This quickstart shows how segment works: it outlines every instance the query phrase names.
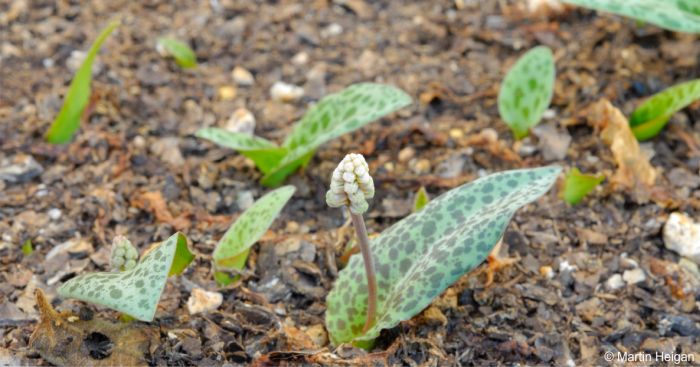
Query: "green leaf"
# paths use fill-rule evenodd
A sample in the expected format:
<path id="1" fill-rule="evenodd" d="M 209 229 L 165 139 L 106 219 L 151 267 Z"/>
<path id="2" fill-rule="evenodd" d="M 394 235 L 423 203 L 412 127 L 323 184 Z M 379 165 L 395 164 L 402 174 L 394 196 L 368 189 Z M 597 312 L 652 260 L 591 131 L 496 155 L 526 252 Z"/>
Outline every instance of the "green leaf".
<path id="1" fill-rule="evenodd" d="M 382 329 L 392 328 L 400 322 L 411 318 L 430 304 L 432 300 L 463 275 L 481 263 L 501 237 L 515 211 L 546 193 L 561 171 L 559 167 L 542 168 L 508 171 L 491 175 L 454 189 L 429 202 L 422 210 L 407 217 L 387 229 L 370 242 L 377 275 L 378 299 L 376 323 L 363 335 L 362 331 L 366 316 L 367 288 L 363 262 L 360 256 L 353 256 L 346 267 L 341 272 L 327 298 L 326 325 L 334 345 L 359 340 L 370 340 L 376 338 Z"/>
<path id="2" fill-rule="evenodd" d="M 75 132 L 79 127 L 82 114 L 88 103 L 91 92 L 92 65 L 97 54 L 101 46 L 113 30 L 119 25 L 119 21 L 113 21 L 102 31 L 89 50 L 87 56 L 74 76 L 64 100 L 62 107 L 58 115 L 50 127 L 46 135 L 47 142 L 54 144 L 62 144 L 70 142 Z"/>
<path id="3" fill-rule="evenodd" d="M 249 208 L 243 212 L 227 231 L 216 246 L 212 256 L 217 269 L 227 269 L 240 270 L 245 263 L 246 254 L 241 261 L 241 253 L 248 251 L 251 246 L 265 233 L 284 206 L 294 193 L 295 189 L 293 186 L 284 186 L 268 193 L 259 199 Z"/>
<path id="4" fill-rule="evenodd" d="M 64 283 L 58 290 L 59 295 L 105 306 L 124 313 L 143 321 L 153 321 L 159 299 L 164 288 L 178 245 L 182 240 L 186 244 L 187 240 L 183 234 L 176 233 L 143 256 L 140 261 L 133 269 L 122 272 L 99 272 L 80 275 Z"/>
<path id="5" fill-rule="evenodd" d="M 633 132 L 636 138 L 641 141 L 650 139 L 657 135 L 663 128 L 673 114 L 686 107 L 700 98 L 700 78 L 679 84 L 666 89 L 656 94 L 647 100 L 632 113 L 630 117 L 630 123 Z"/>
<path id="6" fill-rule="evenodd" d="M 283 157 L 287 154 L 286 149 L 280 147 L 266 139 L 260 137 L 244 134 L 231 132 L 220 128 L 204 128 L 197 131 L 195 136 L 209 140 L 221 146 L 235 150 L 252 160 L 258 168 L 264 173 L 270 172 L 273 168 L 277 167 Z"/>
<path id="7" fill-rule="evenodd" d="M 277 167 L 266 174 L 262 181 L 264 185 L 272 187 L 281 184 L 288 175 L 294 172 L 309 161 L 318 147 L 331 140 L 358 129 L 375 120 L 410 104 L 412 99 L 403 91 L 392 86 L 372 83 L 359 83 L 351 86 L 337 93 L 329 95 L 323 98 L 315 105 L 310 108 L 287 138 L 282 146 L 287 149 L 288 153 L 281 161 Z"/>
<path id="8" fill-rule="evenodd" d="M 555 78 L 555 67 L 552 53 L 550 49 L 544 46 L 538 46 L 525 53 L 508 72 L 501 86 L 498 97 L 498 108 L 500 116 L 511 129 L 516 139 L 520 139 L 528 136 L 530 128 L 538 124 L 551 101 Z"/>
<path id="9" fill-rule="evenodd" d="M 575 205 L 580 203 L 583 198 L 605 179 L 605 176 L 601 174 L 599 175 L 583 174 L 576 168 L 572 168 L 567 174 L 564 183 L 564 188 L 560 195 L 568 204 Z"/>
<path id="10" fill-rule="evenodd" d="M 188 239 L 183 235 L 178 237 L 175 254 L 169 271 L 168 276 L 179 275 L 185 270 L 194 259 L 195 255 L 189 250 L 188 245 Z"/>
<path id="11" fill-rule="evenodd" d="M 674 31 L 692 33 L 700 33 L 700 17 L 697 12 L 698 5 L 694 2 L 681 0 L 671 1 L 647 0 L 563 0 L 563 2 L 587 8 L 611 13 L 650 23 L 662 28 Z"/>
<path id="12" fill-rule="evenodd" d="M 26 256 L 30 255 L 34 252 L 33 247 L 31 239 L 27 239 L 23 244 L 21 249 L 23 254 Z"/>
<path id="13" fill-rule="evenodd" d="M 424 186 L 421 186 L 419 190 L 417 192 L 415 196 L 413 208 L 413 213 L 420 211 L 429 201 L 430 200 L 428 195 Z"/>
<path id="14" fill-rule="evenodd" d="M 183 68 L 192 68 L 197 66 L 196 56 L 193 50 L 186 44 L 173 38 L 159 38 L 157 42 L 158 46 L 162 47 L 165 51 L 173 57 L 178 65 Z"/>

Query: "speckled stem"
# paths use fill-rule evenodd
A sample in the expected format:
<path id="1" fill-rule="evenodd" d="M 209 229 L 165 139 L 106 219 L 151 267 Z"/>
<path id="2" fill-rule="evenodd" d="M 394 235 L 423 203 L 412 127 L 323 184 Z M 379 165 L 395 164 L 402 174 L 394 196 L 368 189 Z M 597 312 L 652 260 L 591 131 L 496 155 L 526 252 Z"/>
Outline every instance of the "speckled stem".
<path id="1" fill-rule="evenodd" d="M 361 214 L 355 214 L 350 212 L 353 224 L 356 232 L 364 263 L 368 284 L 368 301 L 367 316 L 365 324 L 363 328 L 363 333 L 370 329 L 373 324 L 376 315 L 377 299 L 377 290 L 375 270 L 372 256 L 369 245 L 369 240 L 364 220 Z"/>

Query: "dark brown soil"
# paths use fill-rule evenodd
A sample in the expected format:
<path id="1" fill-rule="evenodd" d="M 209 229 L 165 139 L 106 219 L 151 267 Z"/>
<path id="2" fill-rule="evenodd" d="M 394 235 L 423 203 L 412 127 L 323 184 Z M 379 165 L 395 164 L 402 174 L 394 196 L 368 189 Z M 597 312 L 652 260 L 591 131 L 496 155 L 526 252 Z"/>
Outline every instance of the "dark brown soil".
<path id="1" fill-rule="evenodd" d="M 169 281 L 153 325 L 160 327 L 160 345 L 152 349 L 148 362 L 153 365 L 296 364 L 483 365 L 585 365 L 606 364 L 604 353 L 651 351 L 693 353 L 700 363 L 698 299 L 700 279 L 679 268 L 680 256 L 664 248 L 661 229 L 671 209 L 652 202 L 638 203 L 627 194 L 604 185 L 576 207 L 565 204 L 554 192 L 518 212 L 506 233 L 503 252 L 521 259 L 516 265 L 499 272 L 493 285 L 485 287 L 483 274 L 468 274 L 434 303 L 430 310 L 383 333 L 371 355 L 354 348 L 328 346 L 323 327 L 324 299 L 334 280 L 342 212 L 325 206 L 324 195 L 333 166 L 349 151 L 366 154 L 379 192 L 368 215 L 370 232 L 377 232 L 409 213 L 415 191 L 425 184 L 431 197 L 489 172 L 553 163 L 611 175 L 616 164 L 598 133 L 585 124 L 585 107 L 604 97 L 628 114 L 649 94 L 700 75 L 700 43 L 695 36 L 669 32 L 626 19 L 576 9 L 549 16 L 532 16 L 509 1 L 305 1 L 163 1 L 53 2 L 0 0 L 0 168 L 32 157 L 41 166 L 28 169 L 13 182 L 0 179 L 0 363 L 48 365 L 27 343 L 36 321 L 33 289 L 42 287 L 57 308 L 77 311 L 85 304 L 56 298 L 57 285 L 79 272 L 105 269 L 110 240 L 116 233 L 128 236 L 141 250 L 181 229 L 199 256 L 183 276 Z M 246 203 L 266 192 L 253 165 L 238 154 L 192 137 L 197 128 L 224 124 L 235 109 L 246 106 L 257 118 L 256 134 L 280 142 L 312 101 L 360 80 L 394 84 L 414 97 L 414 105 L 322 147 L 307 169 L 287 179 L 298 190 L 268 234 L 254 247 L 242 283 L 219 290 L 211 277 L 210 256 L 215 244 Z M 543 121 L 556 135 L 537 134 L 517 144 L 497 113 L 496 98 L 499 83 L 519 54 L 541 43 L 555 52 L 557 79 L 551 115 Z M 667 129 L 646 145 L 660 174 L 658 188 L 675 199 L 679 209 L 697 218 L 700 213 L 700 110 L 696 104 L 675 115 Z M 73 73 L 67 65 L 73 51 L 85 51 L 104 25 L 115 17 L 124 24 L 105 42 L 93 81 L 94 101 L 92 113 L 70 145 L 50 146 L 41 138 L 58 110 Z M 188 72 L 156 53 L 155 39 L 168 34 L 189 42 L 201 66 Z M 190 316 L 186 304 L 193 286 L 223 293 L 224 303 L 216 312 Z M 273 101 L 268 90 L 277 80 L 305 87 L 305 97 L 292 104 Z M 142 194 L 159 191 L 176 221 L 159 221 Z M 645 279 L 613 291 L 604 284 L 612 277 L 640 267 Z M 255 75 L 254 86 L 236 86 L 230 73 L 236 65 L 247 69 Z M 557 139 L 573 138 L 563 159 L 550 156 Z M 495 129 L 500 141 L 492 144 L 475 144 L 485 128 Z M 47 259 L 48 252 L 69 240 L 80 244 Z M 98 316 L 115 320 L 118 313 L 88 305 Z M 24 257 L 20 245 L 30 239 L 36 251 Z M 235 87 L 235 98 L 223 98 L 221 87 Z"/>

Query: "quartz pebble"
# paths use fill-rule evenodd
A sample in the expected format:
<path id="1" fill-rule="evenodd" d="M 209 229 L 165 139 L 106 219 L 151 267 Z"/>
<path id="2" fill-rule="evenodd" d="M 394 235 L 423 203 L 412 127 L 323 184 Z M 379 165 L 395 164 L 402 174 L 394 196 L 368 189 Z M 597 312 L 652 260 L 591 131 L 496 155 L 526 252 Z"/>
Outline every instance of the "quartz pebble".
<path id="1" fill-rule="evenodd" d="M 206 291 L 200 288 L 193 288 L 190 297 L 187 302 L 187 307 L 190 314 L 193 315 L 199 313 L 206 313 L 217 309 L 223 303 L 223 295 L 218 292 L 214 292 Z"/>
<path id="2" fill-rule="evenodd" d="M 272 99 L 277 101 L 286 102 L 293 102 L 301 98 L 304 94 L 304 89 L 298 86 L 278 81 L 271 87 L 270 92 Z"/>
<path id="3" fill-rule="evenodd" d="M 663 229 L 663 234 L 664 246 L 673 251 L 700 264 L 700 224 L 693 221 L 694 220 L 684 213 L 678 212 L 674 212 L 669 217 Z"/>
<path id="4" fill-rule="evenodd" d="M 255 118 L 251 112 L 245 108 L 237 108 L 231 115 L 225 126 L 225 129 L 231 132 L 244 134 L 249 135 L 253 135 L 255 129 L 256 123 Z"/>
<path id="5" fill-rule="evenodd" d="M 237 65 L 232 72 L 232 77 L 235 83 L 240 86 L 252 86 L 254 83 L 254 77 L 252 73 L 246 69 Z"/>

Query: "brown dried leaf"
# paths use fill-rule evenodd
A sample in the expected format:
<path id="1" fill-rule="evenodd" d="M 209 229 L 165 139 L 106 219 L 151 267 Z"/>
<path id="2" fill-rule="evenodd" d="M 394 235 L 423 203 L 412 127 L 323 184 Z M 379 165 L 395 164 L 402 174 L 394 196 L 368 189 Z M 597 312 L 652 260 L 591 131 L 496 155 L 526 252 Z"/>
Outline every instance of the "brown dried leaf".
<path id="1" fill-rule="evenodd" d="M 142 193 L 130 203 L 135 207 L 150 211 L 155 217 L 157 221 L 172 225 L 175 229 L 180 231 L 189 228 L 191 224 L 187 213 L 183 213 L 176 217 L 171 213 L 167 206 L 167 204 L 160 191 L 151 191 Z"/>
<path id="2" fill-rule="evenodd" d="M 41 289 L 37 289 L 35 294 L 40 316 L 40 320 L 30 339 L 30 348 L 37 351 L 44 359 L 55 365 L 68 366 L 113 366 L 117 365 L 134 366 L 147 366 L 145 356 L 151 346 L 159 343 L 159 333 L 157 329 L 133 323 L 121 323 L 115 324 L 102 319 L 82 320 L 68 312 L 56 312 L 48 301 Z"/>
<path id="3" fill-rule="evenodd" d="M 601 137 L 605 143 L 609 145 L 618 167 L 611 181 L 614 188 L 620 186 L 629 190 L 633 198 L 639 202 L 648 201 L 656 181 L 657 173 L 641 150 L 638 142 L 630 129 L 628 121 L 619 109 L 615 108 L 608 100 L 603 99 L 592 106 L 588 121 L 590 125 L 601 131 Z"/>

